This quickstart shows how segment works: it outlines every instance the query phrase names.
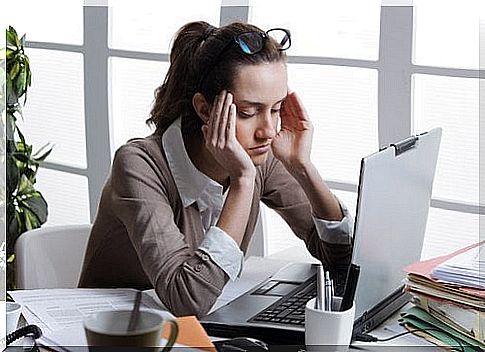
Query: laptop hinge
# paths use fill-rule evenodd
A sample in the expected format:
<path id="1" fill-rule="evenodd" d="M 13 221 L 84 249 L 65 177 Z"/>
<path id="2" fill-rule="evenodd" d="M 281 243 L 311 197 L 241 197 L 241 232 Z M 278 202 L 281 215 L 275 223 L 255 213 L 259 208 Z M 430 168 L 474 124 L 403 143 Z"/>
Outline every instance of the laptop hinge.
<path id="1" fill-rule="evenodd" d="M 395 148 L 395 152 L 396 156 L 397 156 L 415 147 L 418 137 L 416 136 L 411 136 L 397 143 L 390 144 Z"/>

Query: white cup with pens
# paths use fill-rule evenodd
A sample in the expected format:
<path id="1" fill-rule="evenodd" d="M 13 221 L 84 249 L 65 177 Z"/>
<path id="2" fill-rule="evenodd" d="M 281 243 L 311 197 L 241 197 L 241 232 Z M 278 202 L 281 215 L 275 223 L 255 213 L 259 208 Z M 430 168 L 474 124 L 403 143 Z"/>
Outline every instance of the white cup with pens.
<path id="1" fill-rule="evenodd" d="M 351 341 L 355 312 L 355 308 L 354 297 L 360 270 L 359 266 L 351 264 L 346 282 L 344 295 L 342 298 L 333 296 L 333 284 L 330 279 L 328 270 L 325 274 L 323 268 L 318 265 L 317 272 L 317 297 L 312 299 L 307 303 L 305 311 L 305 343 L 308 351 L 347 351 Z"/>

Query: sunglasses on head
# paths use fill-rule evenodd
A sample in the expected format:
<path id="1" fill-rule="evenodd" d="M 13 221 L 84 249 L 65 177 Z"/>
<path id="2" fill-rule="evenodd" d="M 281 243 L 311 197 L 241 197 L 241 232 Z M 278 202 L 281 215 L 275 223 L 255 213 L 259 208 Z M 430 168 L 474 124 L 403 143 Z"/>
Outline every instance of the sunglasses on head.
<path id="1" fill-rule="evenodd" d="M 289 30 L 281 28 L 274 28 L 265 32 L 259 31 L 250 31 L 241 33 L 234 36 L 233 41 L 229 41 L 221 50 L 207 72 L 202 76 L 199 82 L 199 90 L 209 74 L 219 61 L 222 54 L 231 44 L 235 42 L 243 53 L 250 55 L 256 54 L 262 50 L 267 40 L 270 38 L 274 39 L 278 45 L 278 50 L 284 51 L 291 47 L 291 34 Z"/>
<path id="2" fill-rule="evenodd" d="M 287 50 L 291 45 L 291 35 L 289 30 L 280 28 L 275 28 L 269 30 L 265 32 L 254 31 L 246 32 L 241 33 L 235 36 L 234 40 L 238 45 L 241 50 L 246 54 L 250 55 L 255 54 L 261 51 L 264 47 L 266 40 L 270 37 L 274 39 L 279 46 L 278 49 L 281 51 Z"/>

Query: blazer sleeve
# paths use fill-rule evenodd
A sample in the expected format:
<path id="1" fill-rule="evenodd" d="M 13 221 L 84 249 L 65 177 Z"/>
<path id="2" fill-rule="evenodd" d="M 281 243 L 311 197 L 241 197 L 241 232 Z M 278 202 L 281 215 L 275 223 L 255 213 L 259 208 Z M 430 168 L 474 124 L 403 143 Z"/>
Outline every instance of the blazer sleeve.
<path id="1" fill-rule="evenodd" d="M 305 242 L 307 248 L 312 256 L 321 260 L 323 265 L 327 267 L 331 267 L 349 264 L 351 260 L 352 248 L 352 243 L 348 241 L 332 241 L 322 240 L 319 235 L 314 220 L 310 203 L 303 190 L 299 184 L 277 159 L 271 155 L 265 165 L 261 170 L 260 178 L 262 176 L 261 184 L 263 184 L 262 196 L 261 201 L 279 214 L 289 226 L 296 235 Z M 323 238 L 328 238 L 328 236 L 323 235 Z M 348 238 L 348 234 L 344 234 Z"/>
<path id="2" fill-rule="evenodd" d="M 125 227 L 142 266 L 163 304 L 176 316 L 189 315 L 204 316 L 216 301 L 228 279 L 227 274 L 202 251 L 198 249 L 192 250 L 187 242 L 196 235 L 181 232 L 174 220 L 174 213 L 167 188 L 169 175 L 164 175 L 159 165 L 160 160 L 155 160 L 141 147 L 128 144 L 119 149 L 114 158 L 111 179 L 113 189 L 112 196 L 113 211 Z"/>

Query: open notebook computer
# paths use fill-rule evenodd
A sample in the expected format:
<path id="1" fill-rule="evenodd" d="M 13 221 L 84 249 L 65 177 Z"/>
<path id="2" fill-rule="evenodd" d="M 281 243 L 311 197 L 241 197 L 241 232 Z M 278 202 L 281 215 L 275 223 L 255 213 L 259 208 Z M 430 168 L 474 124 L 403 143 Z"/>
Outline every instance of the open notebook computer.
<path id="1" fill-rule="evenodd" d="M 355 299 L 356 307 L 354 334 L 371 330 L 408 302 L 410 297 L 402 289 L 402 281 L 405 276 L 404 267 L 420 259 L 426 226 L 441 135 L 441 127 L 407 138 L 362 159 L 361 164 L 354 234 L 353 263 L 360 265 L 360 275 Z M 233 301 L 203 318 L 201 322 L 211 336 L 248 336 L 261 339 L 269 343 L 290 344 L 304 343 L 304 307 L 306 302 L 316 295 L 316 267 L 309 263 L 295 263 L 282 269 L 273 276 Z M 336 283 L 336 295 L 342 295 L 346 274 L 346 268 L 334 268 L 331 275 Z"/>

